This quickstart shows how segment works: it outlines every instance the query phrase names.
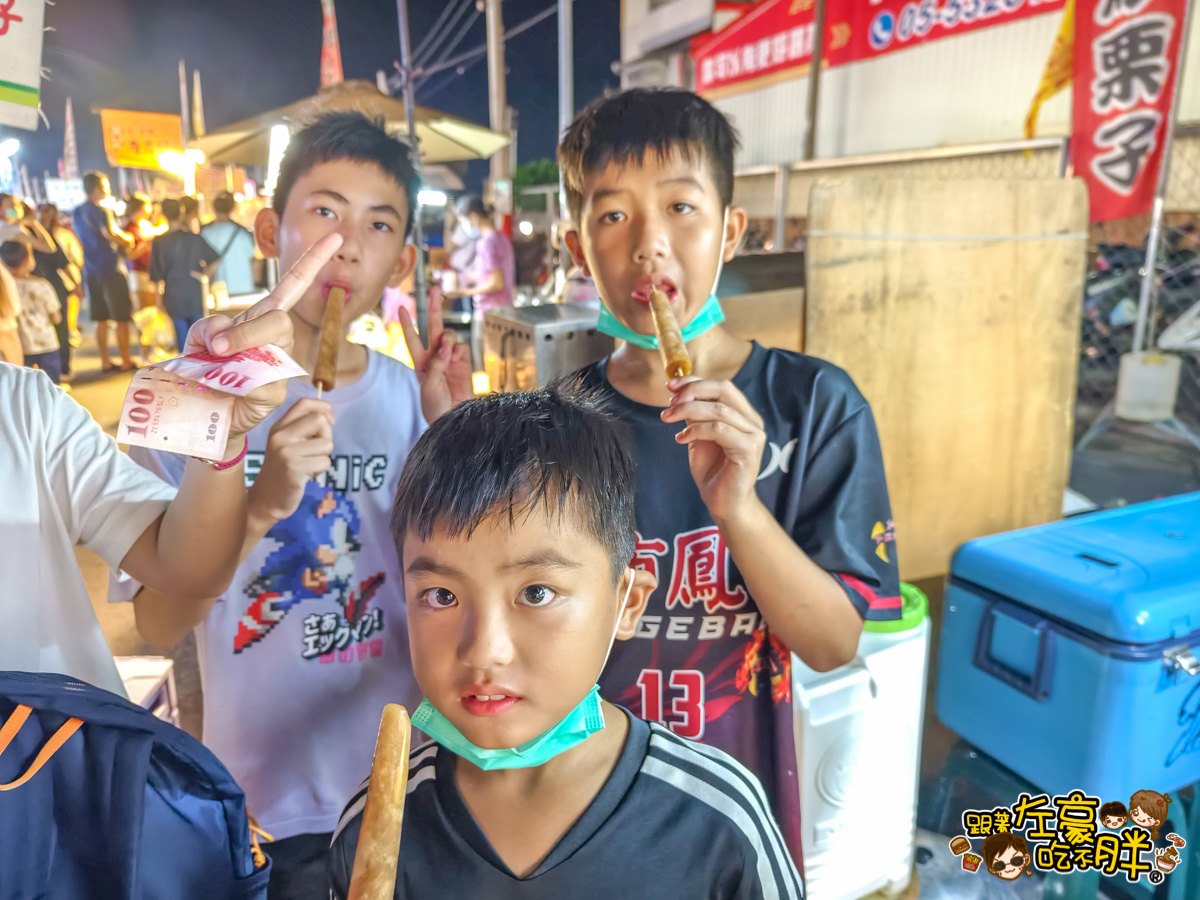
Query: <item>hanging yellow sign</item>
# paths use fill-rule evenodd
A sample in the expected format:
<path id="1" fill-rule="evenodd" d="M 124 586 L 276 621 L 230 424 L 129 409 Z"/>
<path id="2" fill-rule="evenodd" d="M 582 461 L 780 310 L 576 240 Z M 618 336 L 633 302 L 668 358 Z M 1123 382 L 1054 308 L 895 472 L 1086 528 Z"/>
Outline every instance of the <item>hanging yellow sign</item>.
<path id="1" fill-rule="evenodd" d="M 110 165 L 155 169 L 159 168 L 159 153 L 170 150 L 182 153 L 181 117 L 177 115 L 147 112 L 109 109 L 100 110 L 106 156 Z"/>

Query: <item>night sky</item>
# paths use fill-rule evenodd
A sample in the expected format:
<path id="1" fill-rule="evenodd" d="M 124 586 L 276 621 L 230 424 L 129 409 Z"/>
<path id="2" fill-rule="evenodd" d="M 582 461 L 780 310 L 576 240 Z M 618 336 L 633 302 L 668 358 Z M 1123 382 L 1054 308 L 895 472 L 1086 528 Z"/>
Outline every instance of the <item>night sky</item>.
<path id="1" fill-rule="evenodd" d="M 57 160 L 62 154 L 65 99 L 72 96 L 81 169 L 106 168 L 97 106 L 179 113 L 178 60 L 201 72 L 206 124 L 210 130 L 308 96 L 318 90 L 322 19 L 320 0 L 60 0 L 46 10 L 47 33 L 42 61 L 51 79 L 42 83 L 42 107 L 51 124 L 35 133 L 0 127 L 0 134 L 17 136 L 24 143 L 20 157 L 32 175 L 57 174 Z M 519 115 L 518 162 L 552 155 L 557 137 L 557 16 L 552 16 L 507 43 L 508 99 Z M 336 0 L 344 77 L 372 80 L 379 69 L 390 71 L 399 54 L 396 5 L 392 0 Z M 575 5 L 575 68 L 577 109 L 618 82 L 609 65 L 619 58 L 619 0 L 578 0 Z M 457 78 L 448 73 L 432 76 L 416 101 L 486 125 L 488 121 L 486 60 L 478 61 Z M 409 0 L 414 50 L 449 0 Z M 504 0 L 503 15 L 506 29 L 555 4 L 555 0 Z M 486 34 L 482 13 L 454 53 L 482 46 Z M 468 178 L 470 184 L 486 175 L 486 164 L 474 163 Z"/>

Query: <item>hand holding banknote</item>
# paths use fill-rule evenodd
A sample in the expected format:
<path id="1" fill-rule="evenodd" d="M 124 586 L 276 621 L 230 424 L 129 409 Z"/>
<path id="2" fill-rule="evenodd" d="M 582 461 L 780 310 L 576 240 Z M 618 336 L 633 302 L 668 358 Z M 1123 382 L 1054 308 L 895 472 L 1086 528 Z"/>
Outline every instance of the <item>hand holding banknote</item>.
<path id="1" fill-rule="evenodd" d="M 341 244 L 341 235 L 332 234 L 315 243 L 268 296 L 234 319 L 217 315 L 200 320 L 189 332 L 183 356 L 139 369 L 131 380 L 118 427 L 118 441 L 215 461 L 234 457 L 241 449 L 239 439 L 272 412 L 286 397 L 286 380 L 306 372 L 286 354 L 292 344 L 292 324 L 287 312 L 302 296 Z"/>
<path id="2" fill-rule="evenodd" d="M 201 319 L 188 333 L 184 356 L 203 352 L 216 357 L 229 357 L 241 352 L 273 345 L 290 354 L 294 331 L 288 312 L 301 298 L 342 243 L 341 235 L 335 233 L 324 237 L 312 246 L 280 281 L 269 295 L 235 318 L 212 316 Z M 288 382 L 284 380 L 265 384 L 234 400 L 230 423 L 230 443 L 250 431 L 284 401 Z"/>

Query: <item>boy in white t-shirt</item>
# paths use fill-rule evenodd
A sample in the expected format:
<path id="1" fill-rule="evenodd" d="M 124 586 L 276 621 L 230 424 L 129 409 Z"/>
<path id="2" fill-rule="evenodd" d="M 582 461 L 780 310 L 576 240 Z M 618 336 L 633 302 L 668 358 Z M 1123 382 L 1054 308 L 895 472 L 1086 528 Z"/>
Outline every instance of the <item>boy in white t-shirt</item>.
<path id="1" fill-rule="evenodd" d="M 285 395 L 286 383 L 270 384 L 234 401 L 225 456 L 219 463 L 177 458 L 180 475 L 178 490 L 131 462 L 84 408 L 57 389 L 39 372 L 0 362 L 0 454 L 5 473 L 0 486 L 0 670 L 65 673 L 124 696 L 124 688 L 88 596 L 73 551 L 77 545 L 93 550 L 113 569 L 119 568 L 144 583 L 188 599 L 211 596 L 230 584 L 246 528 L 246 493 L 242 476 L 247 432 L 278 406 Z M 188 349 L 223 356 L 272 343 L 290 350 L 293 330 L 286 312 L 341 243 L 332 237 L 315 246 L 269 296 L 236 320 L 212 316 L 188 335 Z"/>
<path id="2" fill-rule="evenodd" d="M 296 333 L 295 358 L 311 372 L 316 361 L 328 287 L 343 286 L 348 294 L 335 386 L 319 401 L 310 382 L 297 378 L 289 385 L 289 400 L 248 437 L 249 522 L 242 562 L 228 591 L 216 600 L 185 604 L 143 589 L 133 597 L 139 631 L 152 644 L 166 649 L 196 628 L 204 693 L 204 738 L 246 791 L 251 813 L 274 840 L 265 849 L 272 859 L 271 898 L 327 898 L 324 857 L 344 802 L 370 764 L 381 710 L 386 702 L 416 703 L 420 697 L 410 663 L 402 582 L 389 529 L 391 504 L 404 460 L 427 423 L 472 393 L 467 346 L 440 328 L 440 306 L 431 315 L 429 352 L 404 320 L 417 371 L 345 339 L 352 320 L 375 307 L 387 286 L 397 287 L 413 269 L 416 249 L 408 242 L 420 183 L 410 150 L 358 113 L 329 114 L 292 137 L 280 168 L 272 209 L 260 211 L 255 228 L 259 249 L 285 266 L 309 243 L 324 234 L 338 233 L 345 242 L 291 313 Z M 167 455 L 134 451 L 134 458 L 173 481 L 178 475 L 177 461 Z M 137 588 L 115 586 L 127 599 Z"/>

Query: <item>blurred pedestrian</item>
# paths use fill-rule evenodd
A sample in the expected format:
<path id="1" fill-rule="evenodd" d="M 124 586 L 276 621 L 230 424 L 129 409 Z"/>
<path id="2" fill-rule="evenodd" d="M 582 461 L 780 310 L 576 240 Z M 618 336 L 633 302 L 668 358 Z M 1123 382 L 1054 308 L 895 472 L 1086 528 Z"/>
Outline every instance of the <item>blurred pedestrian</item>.
<path id="1" fill-rule="evenodd" d="M 70 328 L 68 317 L 71 290 L 79 283 L 70 274 L 71 262 L 66 254 L 63 242 L 55 235 L 58 212 L 54 205 L 45 204 L 38 209 L 39 222 L 54 239 L 56 246 L 53 253 L 33 250 L 35 265 L 34 274 L 43 279 L 52 287 L 59 302 L 61 313 L 55 325 L 59 349 L 59 363 L 61 382 L 71 381 L 71 357 Z"/>
<path id="2" fill-rule="evenodd" d="M 87 201 L 74 212 L 75 230 L 84 254 L 84 272 L 91 317 L 97 324 L 96 336 L 102 371 L 128 371 L 134 368 L 130 350 L 130 323 L 132 319 L 132 303 L 125 268 L 118 251 L 131 249 L 133 240 L 116 225 L 111 210 L 99 204 L 111 198 L 110 181 L 103 173 L 89 172 L 82 178 Z M 121 359 L 120 368 L 110 362 L 108 339 L 108 322 L 114 322 Z"/>
<path id="3" fill-rule="evenodd" d="M 157 294 L 149 275 L 149 260 L 151 240 L 157 235 L 151 223 L 152 207 L 147 195 L 134 193 L 125 199 L 126 206 L 122 224 L 123 229 L 132 239 L 132 245 L 125 254 L 128 270 L 128 282 L 135 309 L 141 309 L 156 304 Z"/>
<path id="4" fill-rule="evenodd" d="M 24 357 L 18 330 L 21 307 L 15 280 L 4 265 L 0 264 L 0 361 L 18 366 L 23 365 Z"/>
<path id="5" fill-rule="evenodd" d="M 472 298 L 472 351 L 475 369 L 481 369 L 483 363 L 482 340 L 484 316 L 487 310 L 512 305 L 515 287 L 515 258 L 511 241 L 504 233 L 495 228 L 492 209 L 477 196 L 465 195 L 457 202 L 460 224 L 466 236 L 475 242 L 474 256 L 470 272 L 464 284 L 460 283 L 458 290 L 445 293 L 448 300 L 470 294 Z"/>
<path id="6" fill-rule="evenodd" d="M 54 240 L 39 223 L 33 213 L 32 209 L 10 194 L 0 193 L 0 242 L 15 241 L 37 250 L 52 252 L 55 247 Z"/>
<path id="7" fill-rule="evenodd" d="M 161 298 L 160 305 L 172 319 L 175 327 L 178 348 L 184 348 L 187 334 L 191 327 L 205 315 L 205 297 L 202 283 L 205 267 L 217 261 L 218 253 L 199 235 L 188 229 L 181 201 L 167 199 L 162 202 L 162 211 L 169 230 L 152 241 L 149 274 L 152 281 L 158 284 Z"/>
<path id="8" fill-rule="evenodd" d="M 35 260 L 29 247 L 16 241 L 8 241 L 0 244 L 0 260 L 15 280 L 20 307 L 18 330 L 22 348 L 24 366 L 43 370 L 57 386 L 60 382 L 59 349 L 55 326 L 61 319 L 61 307 L 54 290 L 48 281 L 34 275 Z"/>
<path id="9" fill-rule="evenodd" d="M 78 315 L 84 292 L 83 270 L 84 266 L 84 257 L 82 247 L 73 230 L 70 215 L 64 215 L 54 204 L 44 204 L 39 209 L 39 220 L 62 250 L 68 261 L 68 266 L 59 272 L 69 292 L 69 301 L 66 314 L 70 347 L 77 348 L 81 345 L 81 335 L 78 329 Z"/>
<path id="10" fill-rule="evenodd" d="M 224 191 L 213 200 L 214 220 L 200 229 L 200 235 L 218 252 L 218 260 L 210 275 L 210 283 L 224 282 L 227 295 L 234 296 L 254 293 L 256 288 L 252 265 L 255 257 L 255 241 L 251 232 L 231 218 L 237 205 L 234 195 Z"/>
<path id="11" fill-rule="evenodd" d="M 195 234 L 199 234 L 201 226 L 199 206 L 198 200 L 194 197 L 189 195 L 185 195 L 179 199 L 185 228 Z"/>

